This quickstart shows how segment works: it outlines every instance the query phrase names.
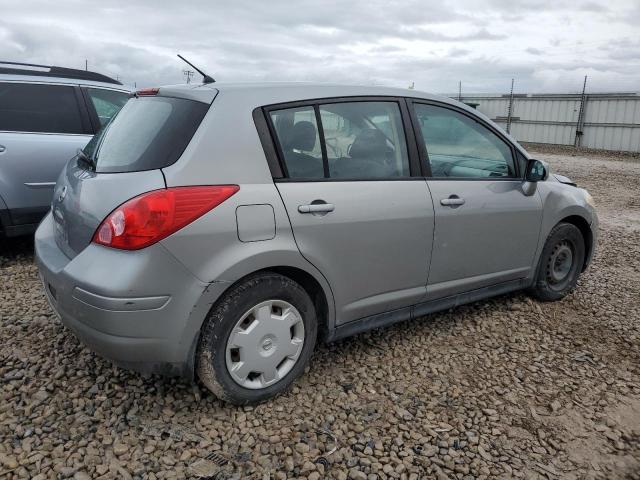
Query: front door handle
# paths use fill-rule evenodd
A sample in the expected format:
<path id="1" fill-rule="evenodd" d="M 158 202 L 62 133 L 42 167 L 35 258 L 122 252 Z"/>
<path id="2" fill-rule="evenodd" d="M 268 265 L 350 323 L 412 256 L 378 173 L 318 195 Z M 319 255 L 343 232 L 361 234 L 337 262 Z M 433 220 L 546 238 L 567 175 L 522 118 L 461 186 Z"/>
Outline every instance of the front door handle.
<path id="1" fill-rule="evenodd" d="M 317 204 L 300 205 L 298 208 L 299 213 L 303 214 L 310 213 L 328 213 L 334 211 L 335 207 L 333 204 L 327 203 L 319 203 Z"/>
<path id="2" fill-rule="evenodd" d="M 5 152 L 6 148 L 4 145 L 0 145 L 0 153 L 1 153 Z"/>
<path id="3" fill-rule="evenodd" d="M 444 206 L 451 206 L 453 207 L 463 205 L 465 202 L 465 200 L 461 198 L 456 195 L 451 195 L 449 198 L 441 199 L 440 203 Z"/>

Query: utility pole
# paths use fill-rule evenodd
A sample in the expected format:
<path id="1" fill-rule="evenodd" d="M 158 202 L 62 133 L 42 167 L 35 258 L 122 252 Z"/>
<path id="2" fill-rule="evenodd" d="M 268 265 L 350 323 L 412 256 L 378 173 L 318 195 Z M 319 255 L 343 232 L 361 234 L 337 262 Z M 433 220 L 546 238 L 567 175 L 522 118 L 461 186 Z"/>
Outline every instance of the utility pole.
<path id="1" fill-rule="evenodd" d="M 577 119 L 575 136 L 574 143 L 574 147 L 579 147 L 581 143 L 581 139 L 583 134 L 584 122 L 584 114 L 586 99 L 585 91 L 586 91 L 587 76 L 585 74 L 584 80 L 579 109 L 578 119 Z"/>
<path id="2" fill-rule="evenodd" d="M 183 74 L 186 78 L 186 83 L 189 84 L 190 84 L 191 79 L 194 74 L 194 72 L 190 70 L 183 70 Z"/>
<path id="3" fill-rule="evenodd" d="M 511 124 L 512 120 L 513 106 L 513 97 L 514 83 L 514 79 L 512 78 L 510 94 L 509 99 L 508 112 L 507 119 L 506 132 L 510 134 Z"/>
<path id="4" fill-rule="evenodd" d="M 458 97 L 458 101 L 461 102 L 461 81 L 459 81 Z"/>
<path id="5" fill-rule="evenodd" d="M 89 70 L 88 69 L 88 61 L 89 60 L 85 59 L 85 71 Z"/>

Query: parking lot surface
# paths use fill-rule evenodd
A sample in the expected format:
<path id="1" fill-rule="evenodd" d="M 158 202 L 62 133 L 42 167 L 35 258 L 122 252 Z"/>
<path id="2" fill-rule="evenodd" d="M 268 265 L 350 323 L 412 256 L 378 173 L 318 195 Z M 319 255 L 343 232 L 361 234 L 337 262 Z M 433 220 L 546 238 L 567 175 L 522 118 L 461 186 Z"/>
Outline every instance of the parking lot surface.
<path id="1" fill-rule="evenodd" d="M 234 407 L 220 402 L 202 387 L 184 381 L 142 376 L 116 368 L 85 348 L 59 322 L 45 300 L 33 261 L 31 240 L 11 240 L 0 245 L 0 478 L 118 478 L 297 478 L 378 479 L 567 478 L 640 479 L 640 159 L 546 149 L 534 155 L 590 191 L 597 202 L 601 219 L 600 241 L 594 263 L 580 281 L 576 291 L 559 303 L 539 304 L 523 294 L 505 295 L 317 348 L 309 370 L 287 394 L 255 407 Z"/>

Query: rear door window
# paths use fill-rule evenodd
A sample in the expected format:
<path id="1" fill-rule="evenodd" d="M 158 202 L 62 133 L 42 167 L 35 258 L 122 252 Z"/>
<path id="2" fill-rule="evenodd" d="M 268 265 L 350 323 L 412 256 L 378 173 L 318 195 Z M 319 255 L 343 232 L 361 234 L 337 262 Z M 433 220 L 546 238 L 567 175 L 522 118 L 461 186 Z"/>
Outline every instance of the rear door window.
<path id="1" fill-rule="evenodd" d="M 124 105 L 130 97 L 127 93 L 113 90 L 94 88 L 87 88 L 87 92 L 98 117 L 101 127 L 107 124 Z"/>
<path id="2" fill-rule="evenodd" d="M 269 114 L 278 142 L 288 178 L 305 180 L 320 179 L 379 179 L 405 177 L 410 177 L 408 152 L 400 109 L 396 101 L 353 101 L 270 110 Z"/>
<path id="3" fill-rule="evenodd" d="M 403 126 L 399 106 L 394 102 L 350 102 L 319 105 L 329 166 L 330 178 L 388 178 L 409 176 L 409 162 Z"/>
<path id="4" fill-rule="evenodd" d="M 72 134 L 81 134 L 86 133 L 83 128 L 79 106 L 74 87 L 70 86 L 21 83 L 0 83 L 0 131 Z"/>
<path id="5" fill-rule="evenodd" d="M 158 96 L 131 98 L 107 126 L 101 130 L 85 148 L 85 153 L 96 163 L 96 171 L 108 173 L 140 171 L 164 168 L 174 163 L 181 155 L 193 136 L 209 108 L 209 104 L 191 100 Z"/>

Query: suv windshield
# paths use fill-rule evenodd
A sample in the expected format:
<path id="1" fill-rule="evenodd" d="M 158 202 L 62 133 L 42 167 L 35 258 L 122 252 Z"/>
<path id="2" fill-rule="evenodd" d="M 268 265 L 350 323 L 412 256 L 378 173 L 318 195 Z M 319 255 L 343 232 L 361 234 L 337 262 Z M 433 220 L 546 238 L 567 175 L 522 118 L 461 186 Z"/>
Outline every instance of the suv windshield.
<path id="1" fill-rule="evenodd" d="M 130 99 L 120 111 L 84 148 L 84 153 L 96 167 L 98 173 L 116 173 L 149 170 L 163 168 L 172 164 L 178 159 L 190 141 L 209 108 L 208 104 L 184 99 L 156 96 L 158 97 L 135 97 Z"/>

